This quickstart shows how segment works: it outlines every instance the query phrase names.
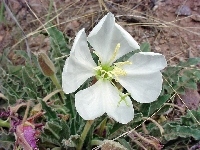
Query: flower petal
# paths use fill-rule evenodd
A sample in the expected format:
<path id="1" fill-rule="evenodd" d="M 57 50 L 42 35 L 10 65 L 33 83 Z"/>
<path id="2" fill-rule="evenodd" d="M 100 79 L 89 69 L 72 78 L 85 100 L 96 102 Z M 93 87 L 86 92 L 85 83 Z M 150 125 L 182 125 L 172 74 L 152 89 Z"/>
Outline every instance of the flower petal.
<path id="1" fill-rule="evenodd" d="M 140 47 L 138 44 L 130 34 L 119 25 L 117 24 L 115 24 L 115 28 L 116 26 L 114 33 L 116 33 L 112 36 L 114 37 L 118 37 L 118 43 L 120 43 L 120 48 L 115 60 L 113 62 L 124 55 L 130 52 L 134 51 L 141 48 Z"/>
<path id="2" fill-rule="evenodd" d="M 128 74 L 146 74 L 155 72 L 159 71 L 163 69 L 167 66 L 167 63 L 165 58 L 162 54 L 151 52 L 140 52 L 135 54 L 131 57 L 130 57 L 128 61 L 129 61 L 133 64 L 131 65 L 124 65 L 123 68 L 127 73 Z"/>
<path id="3" fill-rule="evenodd" d="M 134 117 L 134 111 L 133 107 L 132 102 L 129 97 L 128 95 L 125 99 L 120 102 L 121 101 L 116 101 L 116 99 L 110 99 L 109 103 L 111 104 L 105 106 L 108 106 L 106 107 L 106 111 L 108 115 L 109 116 L 115 120 L 123 124 L 126 124 L 131 121 Z M 117 92 L 116 94 L 118 94 Z"/>
<path id="4" fill-rule="evenodd" d="M 111 13 L 109 13 L 101 19 L 99 23 L 95 26 L 91 32 L 88 37 L 88 40 L 99 56 L 102 63 L 110 63 L 110 64 L 125 54 L 140 48 L 138 44 L 127 31 L 126 31 L 119 25 L 115 23 L 115 19 L 113 14 Z M 120 47 L 119 51 L 115 57 L 115 58 L 111 60 L 111 59 L 114 55 L 114 51 L 118 43 L 120 43 Z"/>
<path id="5" fill-rule="evenodd" d="M 100 80 L 95 83 L 95 84 L 91 86 L 86 89 L 79 91 L 75 96 L 75 106 L 79 114 L 83 119 L 88 120 L 93 120 L 98 117 L 104 114 L 105 112 L 105 108 L 106 102 L 109 98 L 113 98 L 112 91 L 110 90 L 110 86 L 111 86 L 109 82 L 104 82 Z"/>
<path id="6" fill-rule="evenodd" d="M 140 74 L 142 75 L 136 74 L 128 74 L 130 75 L 120 77 L 118 80 L 123 87 L 130 93 L 132 98 L 141 103 L 149 103 L 155 101 L 159 95 L 161 91 L 162 87 L 162 74 L 159 72 L 153 72 L 155 73 L 147 74 Z"/>
<path id="7" fill-rule="evenodd" d="M 69 93 L 73 92 L 84 83 L 87 79 L 95 74 L 94 69 L 95 66 L 96 68 L 96 65 L 90 53 L 88 46 L 87 47 L 86 35 L 84 31 L 84 29 L 80 30 L 82 31 L 79 31 L 75 39 L 70 55 L 67 59 L 64 66 L 62 76 L 62 85 L 64 92 L 68 94 Z"/>
<path id="8" fill-rule="evenodd" d="M 124 65 L 123 67 L 124 71 L 128 74 L 125 76 L 119 76 L 118 80 L 123 87 L 129 92 L 131 93 L 131 97 L 135 99 L 137 101 L 143 103 L 149 103 L 156 100 L 160 93 L 162 88 L 162 75 L 159 71 L 164 68 L 167 64 L 165 59 L 163 55 L 155 53 L 149 52 L 150 53 L 146 52 L 147 53 L 138 53 L 133 56 L 128 60 L 132 62 L 132 64 L 130 65 Z"/>
<path id="9" fill-rule="evenodd" d="M 79 114 L 83 119 L 88 120 L 93 120 L 98 117 L 104 114 L 105 112 L 111 117 L 117 121 L 121 123 L 125 124 L 133 119 L 134 114 L 132 102 L 128 96 L 126 99 L 127 104 L 123 101 L 119 103 L 120 99 L 119 92 L 109 81 L 105 81 L 99 80 L 99 81 L 90 87 L 79 92 L 75 95 L 75 106 Z"/>
<path id="10" fill-rule="evenodd" d="M 36 131 L 33 127 L 29 125 L 28 126 L 24 125 L 26 126 L 23 126 L 23 131 L 22 135 L 23 133 L 25 140 L 26 138 L 27 143 L 29 144 L 32 149 L 37 149 L 37 142 L 36 135 Z"/>

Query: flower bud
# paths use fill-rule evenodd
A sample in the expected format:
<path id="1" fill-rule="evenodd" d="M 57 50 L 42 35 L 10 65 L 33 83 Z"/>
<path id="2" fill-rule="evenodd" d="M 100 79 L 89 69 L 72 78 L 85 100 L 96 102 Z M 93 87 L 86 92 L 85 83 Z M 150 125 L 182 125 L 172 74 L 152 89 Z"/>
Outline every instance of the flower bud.
<path id="1" fill-rule="evenodd" d="M 40 67 L 42 71 L 45 76 L 51 76 L 55 74 L 55 67 L 51 60 L 49 58 L 45 53 L 39 53 L 38 56 L 38 60 Z"/>

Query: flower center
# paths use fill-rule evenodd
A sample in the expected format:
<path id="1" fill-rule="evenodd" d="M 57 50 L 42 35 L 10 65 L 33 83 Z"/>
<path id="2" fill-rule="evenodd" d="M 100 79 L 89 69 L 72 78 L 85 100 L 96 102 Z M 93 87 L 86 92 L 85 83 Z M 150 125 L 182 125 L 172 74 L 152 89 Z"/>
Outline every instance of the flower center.
<path id="1" fill-rule="evenodd" d="M 113 67 L 112 66 L 104 65 L 100 65 L 94 68 L 96 71 L 96 78 L 99 79 L 112 80 L 113 78 L 113 74 L 112 73 Z"/>
<path id="2" fill-rule="evenodd" d="M 122 67 L 125 65 L 131 64 L 130 60 L 125 62 L 121 62 L 115 63 L 111 66 L 108 64 L 103 64 L 99 63 L 100 65 L 94 68 L 96 71 L 96 78 L 99 79 L 100 79 L 110 80 L 115 79 L 117 83 L 118 81 L 118 77 L 120 76 L 124 76 L 128 74 L 123 69 Z M 120 43 L 118 43 L 115 48 L 114 52 L 110 60 L 110 62 L 114 60 L 120 48 Z"/>
<path id="3" fill-rule="evenodd" d="M 114 52 L 111 58 L 107 64 L 102 64 L 101 62 L 101 58 L 95 53 L 99 58 L 99 65 L 93 69 L 96 71 L 95 77 L 96 75 L 97 80 L 101 79 L 105 80 L 109 80 L 113 85 L 113 86 L 117 87 L 116 85 L 119 81 L 119 76 L 126 76 L 127 74 L 125 70 L 123 68 L 124 65 L 129 65 L 133 63 L 129 61 L 113 63 L 114 64 L 110 65 L 110 62 L 113 62 L 115 59 L 120 48 L 120 43 L 118 43 L 115 48 Z M 120 99 L 118 103 L 118 107 L 123 100 L 127 106 L 129 106 L 128 101 L 127 103 L 126 99 L 128 95 L 129 97 L 130 93 L 125 93 L 127 94 L 122 93 L 118 87 Z M 115 81 L 112 80 L 114 79 Z"/>

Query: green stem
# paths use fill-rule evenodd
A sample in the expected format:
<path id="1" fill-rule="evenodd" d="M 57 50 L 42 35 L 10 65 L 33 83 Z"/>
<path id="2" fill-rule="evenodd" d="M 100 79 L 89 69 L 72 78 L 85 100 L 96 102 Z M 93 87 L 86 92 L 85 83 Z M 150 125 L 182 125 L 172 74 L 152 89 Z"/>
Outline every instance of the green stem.
<path id="1" fill-rule="evenodd" d="M 94 120 L 88 120 L 86 123 L 86 124 L 80 138 L 80 141 L 77 146 L 77 150 L 82 150 L 83 144 L 87 135 L 89 130 L 90 130 L 92 123 L 93 125 Z"/>
<path id="2" fill-rule="evenodd" d="M 50 0 L 49 9 L 48 10 L 48 14 L 46 20 L 46 22 L 48 22 L 52 11 L 53 4 L 53 0 Z"/>
<path id="3" fill-rule="evenodd" d="M 6 121 L 8 121 L 9 120 L 5 120 L 5 121 L 1 119 L 0 120 L 0 127 L 5 127 L 10 128 L 10 123 Z"/>
<path id="4" fill-rule="evenodd" d="M 58 89 L 62 89 L 62 88 L 55 74 L 54 74 L 51 76 L 50 77 L 52 81 L 56 87 Z M 60 92 L 61 96 L 61 102 L 64 103 L 65 95 L 64 97 L 64 92 L 62 91 Z"/>
<path id="5" fill-rule="evenodd" d="M 5 20 L 4 17 L 4 3 L 1 3 L 0 14 L 0 22 L 3 22 Z"/>
<path id="6" fill-rule="evenodd" d="M 91 143 L 92 146 L 102 145 L 104 142 L 100 140 L 92 140 Z"/>

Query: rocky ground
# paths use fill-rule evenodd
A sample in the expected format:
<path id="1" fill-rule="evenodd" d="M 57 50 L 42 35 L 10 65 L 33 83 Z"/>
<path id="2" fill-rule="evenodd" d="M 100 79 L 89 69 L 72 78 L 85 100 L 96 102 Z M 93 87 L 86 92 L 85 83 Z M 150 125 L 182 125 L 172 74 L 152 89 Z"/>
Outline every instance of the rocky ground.
<path id="1" fill-rule="evenodd" d="M 200 42 L 199 38 L 200 34 L 200 0 L 118 0 L 106 1 L 100 0 L 79 0 L 74 1 L 68 0 L 56 0 L 51 2 L 48 0 L 33 0 L 29 1 L 21 0 L 12 0 L 6 2 L 11 12 L 6 10 L 4 14 L 4 20 L 0 26 L 0 51 L 4 51 L 6 47 L 11 47 L 14 49 L 27 49 L 24 40 L 18 40 L 25 37 L 24 36 L 20 28 L 21 27 L 29 41 L 27 43 L 32 51 L 37 51 L 42 49 L 49 50 L 48 39 L 40 34 L 36 32 L 44 27 L 42 26 L 48 21 L 52 21 L 64 34 L 73 39 L 75 35 L 81 28 L 85 28 L 89 32 L 99 19 L 109 11 L 115 14 L 118 23 L 122 25 L 139 43 L 144 42 L 150 42 L 152 51 L 161 53 L 165 55 L 168 61 L 168 64 L 172 64 L 180 60 L 184 60 L 190 57 L 200 57 Z M 13 19 L 13 16 L 19 24 L 18 26 Z"/>

